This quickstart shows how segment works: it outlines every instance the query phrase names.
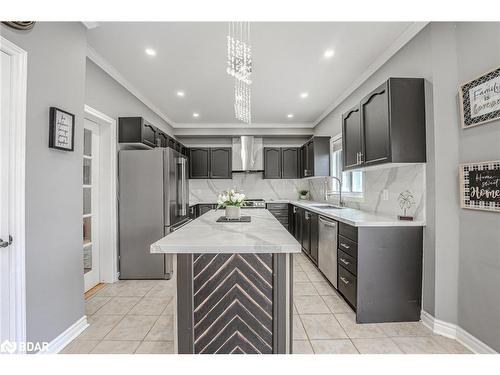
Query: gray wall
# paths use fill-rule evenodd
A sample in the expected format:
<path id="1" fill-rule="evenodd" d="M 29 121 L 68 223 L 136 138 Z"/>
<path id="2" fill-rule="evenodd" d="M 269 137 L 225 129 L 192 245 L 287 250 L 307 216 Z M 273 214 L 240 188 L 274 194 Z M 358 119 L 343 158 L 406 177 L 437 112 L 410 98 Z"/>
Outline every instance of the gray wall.
<path id="1" fill-rule="evenodd" d="M 86 63 L 85 103 L 86 104 L 115 119 L 119 117 L 134 116 L 140 116 L 145 118 L 153 124 L 168 134 L 173 135 L 173 128 L 166 122 L 133 95 L 98 66 L 87 58 Z"/>
<path id="2" fill-rule="evenodd" d="M 482 340 L 496 350 L 500 350 L 500 213 L 461 209 L 460 216 L 459 240 L 460 244 L 458 317 L 459 325 L 464 329 Z M 458 62 L 458 82 L 463 83 L 475 78 L 485 72 L 500 66 L 500 23 L 458 23 L 456 30 L 456 38 Z M 500 160 L 500 121 L 497 121 L 473 128 L 459 131 L 459 158 L 461 163 L 479 161 Z"/>
<path id="3" fill-rule="evenodd" d="M 459 125 L 458 99 L 457 94 L 459 85 L 487 71 L 497 67 L 500 61 L 500 23 L 433 23 L 428 26 L 394 56 L 315 128 L 317 135 L 333 135 L 341 132 L 341 115 L 372 89 L 390 76 L 407 76 L 422 77 L 426 79 L 427 121 L 427 162 L 426 166 L 427 224 L 425 231 L 423 309 L 437 318 L 458 325 L 494 349 L 500 352 L 500 294 L 497 289 L 500 284 L 500 215 L 496 213 L 459 209 L 458 166 L 460 162 L 500 160 L 500 121 L 472 129 L 461 130 Z"/>
<path id="4" fill-rule="evenodd" d="M 32 30 L 27 32 L 16 32 L 2 25 L 0 30 L 3 36 L 28 52 L 27 117 L 26 161 L 26 269 L 27 339 L 31 341 L 51 341 L 84 315 L 82 245 L 82 137 L 85 78 L 86 33 L 82 23 L 50 23 L 38 22 Z M 50 106 L 56 106 L 76 115 L 75 138 L 75 152 L 56 151 L 48 148 L 48 122 Z"/>

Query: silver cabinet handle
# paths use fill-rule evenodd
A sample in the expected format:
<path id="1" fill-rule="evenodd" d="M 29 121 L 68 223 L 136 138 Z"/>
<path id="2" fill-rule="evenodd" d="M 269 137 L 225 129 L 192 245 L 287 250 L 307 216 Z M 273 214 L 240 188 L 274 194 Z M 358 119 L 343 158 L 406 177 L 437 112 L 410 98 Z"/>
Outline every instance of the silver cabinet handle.
<path id="1" fill-rule="evenodd" d="M 341 246 L 346 249 L 349 249 L 350 247 L 350 246 L 343 243 L 340 243 L 340 247 Z"/>
<path id="2" fill-rule="evenodd" d="M 361 152 L 358 154 L 360 155 L 359 157 L 360 161 L 359 159 L 359 164 L 363 163 L 363 153 Z"/>
<path id="3" fill-rule="evenodd" d="M 361 153 L 357 152 L 357 157 L 356 164 L 359 164 L 360 163 L 359 158 L 360 160 L 360 155 L 359 154 Z"/>
<path id="4" fill-rule="evenodd" d="M 349 281 L 343 277 L 340 277 L 341 281 L 345 284 L 347 284 L 345 285 L 349 284 Z"/>
<path id="5" fill-rule="evenodd" d="M 342 258 L 340 258 L 340 261 L 346 265 L 349 265 L 351 263 Z"/>

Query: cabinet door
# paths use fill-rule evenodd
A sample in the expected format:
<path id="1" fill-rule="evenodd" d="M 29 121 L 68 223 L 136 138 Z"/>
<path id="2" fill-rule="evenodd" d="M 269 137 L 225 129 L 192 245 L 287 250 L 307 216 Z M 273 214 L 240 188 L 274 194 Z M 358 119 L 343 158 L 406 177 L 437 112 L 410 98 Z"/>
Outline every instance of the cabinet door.
<path id="1" fill-rule="evenodd" d="M 210 162 L 210 148 L 191 148 L 190 151 L 189 163 L 190 169 L 190 178 L 195 179 L 205 179 L 209 178 Z"/>
<path id="2" fill-rule="evenodd" d="M 365 165 L 370 164 L 375 164 L 389 161 L 390 157 L 389 109 L 388 98 L 388 87 L 386 82 L 362 100 L 360 105 L 363 146 L 362 160 Z"/>
<path id="3" fill-rule="evenodd" d="M 346 112 L 342 117 L 342 126 L 343 124 L 342 132 L 343 152 L 342 150 L 343 158 L 343 169 L 352 168 L 361 164 L 360 155 L 362 151 L 362 137 L 359 105 Z"/>
<path id="4" fill-rule="evenodd" d="M 306 149 L 304 144 L 300 149 L 299 155 L 299 159 L 300 177 L 302 178 L 306 177 L 307 160 L 306 159 Z"/>
<path id="5" fill-rule="evenodd" d="M 150 124 L 146 122 L 143 123 L 142 132 L 142 142 L 152 147 L 156 147 L 157 145 L 156 132 L 156 128 Z"/>
<path id="6" fill-rule="evenodd" d="M 281 178 L 281 167 L 282 163 L 281 156 L 281 149 L 279 148 L 266 147 L 264 150 L 264 178 L 271 179 L 277 179 Z"/>
<path id="7" fill-rule="evenodd" d="M 306 156 L 305 159 L 305 166 L 306 164 L 305 171 L 305 177 L 309 177 L 314 176 L 314 144 L 313 139 L 306 144 L 305 151 Z"/>
<path id="8" fill-rule="evenodd" d="M 282 178 L 293 179 L 299 178 L 299 149 L 295 147 L 291 148 L 282 148 Z"/>
<path id="9" fill-rule="evenodd" d="M 210 174 L 210 178 L 215 179 L 231 179 L 232 160 L 231 157 L 231 148 L 226 147 L 220 148 L 212 148 L 210 151 L 210 168 L 211 166 Z"/>
<path id="10" fill-rule="evenodd" d="M 198 207 L 197 217 L 198 217 L 208 212 L 213 209 L 214 209 L 214 205 L 210 204 L 199 204 Z"/>
<path id="11" fill-rule="evenodd" d="M 311 254 L 310 245 L 310 212 L 303 210 L 302 221 L 302 247 L 307 254 Z"/>
<path id="12" fill-rule="evenodd" d="M 318 247 L 319 231 L 319 227 L 318 214 L 314 213 L 310 213 L 310 221 L 309 219 L 310 225 L 310 255 L 313 260 L 317 265 L 318 262 Z"/>
<path id="13" fill-rule="evenodd" d="M 293 234 L 296 240 L 300 243 L 302 242 L 302 232 L 301 234 L 302 226 L 302 209 L 298 207 L 294 206 L 293 208 L 294 222 L 294 232 Z"/>

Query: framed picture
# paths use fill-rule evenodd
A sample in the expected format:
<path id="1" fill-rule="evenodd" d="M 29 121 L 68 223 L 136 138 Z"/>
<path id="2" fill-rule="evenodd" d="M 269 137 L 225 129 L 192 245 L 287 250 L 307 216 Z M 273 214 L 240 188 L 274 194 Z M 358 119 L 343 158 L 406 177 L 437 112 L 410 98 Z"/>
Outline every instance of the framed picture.
<path id="1" fill-rule="evenodd" d="M 459 91 L 461 119 L 461 128 L 469 128 L 499 119 L 500 119 L 500 67 L 486 73 L 479 77 L 460 86 Z"/>
<path id="2" fill-rule="evenodd" d="M 500 161 L 495 161 L 461 164 L 460 167 L 460 181 L 461 203 L 462 208 L 492 211 L 500 212 Z"/>
<path id="3" fill-rule="evenodd" d="M 73 114 L 54 107 L 50 107 L 49 134 L 49 147 L 60 150 L 69 151 L 74 151 L 74 139 L 75 117 Z"/>

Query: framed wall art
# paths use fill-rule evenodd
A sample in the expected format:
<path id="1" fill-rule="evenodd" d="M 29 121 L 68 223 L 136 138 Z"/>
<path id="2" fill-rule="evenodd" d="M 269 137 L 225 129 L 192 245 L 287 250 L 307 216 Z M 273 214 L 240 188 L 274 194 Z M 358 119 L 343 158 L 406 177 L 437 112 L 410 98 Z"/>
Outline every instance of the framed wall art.
<path id="1" fill-rule="evenodd" d="M 50 107 L 49 132 L 49 147 L 60 150 L 69 151 L 74 151 L 74 139 L 75 117 L 74 115 L 70 113 L 55 107 Z"/>
<path id="2" fill-rule="evenodd" d="M 461 120 L 461 128 L 468 128 L 483 124 L 500 119 L 500 67 L 483 74 L 483 75 L 460 86 L 459 89 Z"/>
<path id="3" fill-rule="evenodd" d="M 492 211 L 500 212 L 500 160 L 494 161 L 460 164 L 460 183 L 461 207 L 463 208 Z"/>

